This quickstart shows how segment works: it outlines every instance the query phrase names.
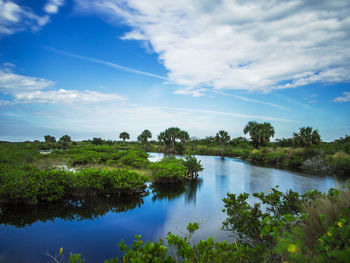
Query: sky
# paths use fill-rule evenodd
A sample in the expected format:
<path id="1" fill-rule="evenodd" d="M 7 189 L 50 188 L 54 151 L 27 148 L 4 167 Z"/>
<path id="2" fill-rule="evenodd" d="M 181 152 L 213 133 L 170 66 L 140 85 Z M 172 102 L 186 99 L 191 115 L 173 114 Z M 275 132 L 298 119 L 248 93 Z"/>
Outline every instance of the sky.
<path id="1" fill-rule="evenodd" d="M 119 140 L 119 134 L 124 131 L 128 132 L 133 140 L 145 129 L 150 129 L 155 140 L 160 132 L 170 127 L 178 127 L 189 132 L 191 137 L 202 138 L 215 135 L 218 130 L 226 130 L 233 137 L 244 136 L 243 130 L 248 121 L 269 122 L 275 129 L 275 138 L 288 138 L 301 127 L 310 126 L 319 131 L 323 140 L 331 141 L 350 133 L 350 0 L 323 1 L 319 0 L 264 0 L 249 1 L 237 0 L 72 0 L 0 0 L 0 139 L 9 141 L 42 140 L 45 135 L 52 135 L 58 138 L 65 134 L 70 135 L 75 141 L 100 137 L 104 139 Z"/>

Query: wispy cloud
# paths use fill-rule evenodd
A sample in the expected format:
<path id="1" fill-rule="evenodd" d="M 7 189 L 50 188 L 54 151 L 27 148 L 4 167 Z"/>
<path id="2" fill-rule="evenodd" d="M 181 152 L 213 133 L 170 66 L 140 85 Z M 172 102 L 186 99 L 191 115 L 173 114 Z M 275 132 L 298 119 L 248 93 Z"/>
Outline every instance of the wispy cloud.
<path id="1" fill-rule="evenodd" d="M 49 15 L 40 16 L 36 14 L 30 9 L 27 7 L 21 6 L 16 3 L 12 1 L 4 0 L 0 0 L 0 36 L 5 35 L 11 35 L 17 32 L 22 31 L 28 29 L 32 31 L 38 31 L 42 27 L 46 25 L 50 20 Z"/>
<path id="2" fill-rule="evenodd" d="M 49 1 L 45 4 L 44 9 L 46 13 L 52 14 L 56 14 L 61 6 L 64 4 L 64 0 L 47 0 Z"/>
<path id="3" fill-rule="evenodd" d="M 56 53 L 68 56 L 79 59 L 96 63 L 104 65 L 120 70 L 137 74 L 165 80 L 167 80 L 167 78 L 166 77 L 151 73 L 142 71 L 132 68 L 124 66 L 114 63 L 89 57 L 79 55 L 64 51 L 54 48 L 46 46 L 43 46 L 43 47 Z"/>
<path id="4" fill-rule="evenodd" d="M 187 87 L 199 88 L 208 86 L 217 89 L 238 89 L 256 91 L 270 91 L 276 89 L 292 88 L 318 82 L 330 82 L 334 83 L 350 81 L 350 1 L 301 1 L 297 0 L 285 1 L 210 1 L 182 0 L 177 1 L 129 0 L 122 1 L 114 0 L 74 0 L 78 9 L 84 12 L 97 13 L 111 23 L 123 22 L 134 29 L 126 34 L 121 39 L 140 41 L 148 41 L 154 52 L 159 55 L 160 60 L 169 71 L 168 77 L 171 82 Z M 177 92 L 195 95 L 200 95 L 201 93 L 184 90 Z"/>
<path id="5" fill-rule="evenodd" d="M 337 97 L 332 101 L 341 103 L 344 102 L 349 102 L 350 100 L 350 92 L 343 92 L 342 95 L 343 96 Z"/>
<path id="6" fill-rule="evenodd" d="M 228 94 L 228 93 L 216 90 L 213 90 L 213 92 L 217 93 L 222 95 L 231 97 L 236 98 L 236 99 L 245 101 L 255 103 L 266 105 L 277 108 L 289 111 L 291 111 L 291 109 L 274 103 L 258 100 L 249 98 L 242 96 L 232 94 Z"/>
<path id="7" fill-rule="evenodd" d="M 55 104 L 62 103 L 92 103 L 107 102 L 128 100 L 126 97 L 113 93 L 104 93 L 95 91 L 83 90 L 85 91 L 61 89 L 55 90 L 50 90 L 47 88 L 52 88 L 54 82 L 41 78 L 20 75 L 10 72 L 0 70 L 0 92 L 14 97 L 14 100 L 1 100 L 0 103 L 1 106 L 17 103 L 51 103 Z"/>
<path id="8" fill-rule="evenodd" d="M 246 119 L 253 120 L 255 119 L 268 121 L 289 122 L 296 122 L 296 120 L 293 120 L 275 117 L 271 116 L 259 115 L 253 115 L 245 114 L 230 112 L 219 111 L 200 109 L 187 108 L 173 107 L 162 107 L 165 109 L 187 112 L 197 113 L 208 114 L 220 115 L 229 116 Z"/>

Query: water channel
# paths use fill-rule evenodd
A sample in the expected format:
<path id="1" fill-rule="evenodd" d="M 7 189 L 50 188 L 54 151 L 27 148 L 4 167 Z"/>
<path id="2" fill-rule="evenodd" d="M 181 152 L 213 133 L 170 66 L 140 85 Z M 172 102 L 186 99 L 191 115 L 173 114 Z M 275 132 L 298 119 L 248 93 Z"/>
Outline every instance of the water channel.
<path id="1" fill-rule="evenodd" d="M 143 239 L 155 241 L 160 237 L 164 237 L 170 231 L 177 234 L 184 232 L 188 222 L 196 221 L 200 223 L 200 229 L 193 237 L 194 242 L 212 236 L 217 240 L 233 240 L 231 234 L 220 229 L 227 215 L 222 212 L 223 204 L 222 200 L 228 192 L 238 194 L 244 192 L 267 192 L 276 185 L 280 185 L 280 189 L 284 191 L 290 189 L 303 193 L 311 189 L 317 189 L 324 192 L 340 183 L 331 176 L 318 175 L 264 167 L 254 166 L 245 161 L 234 158 L 222 158 L 215 156 L 197 156 L 204 167 L 204 171 L 200 173 L 201 181 L 162 191 L 151 189 L 149 195 L 137 200 L 87 200 L 82 203 L 68 203 L 28 209 L 0 208 L 0 262 L 14 263 L 21 262 L 50 262 L 49 258 L 43 254 L 47 252 L 55 254 L 62 246 L 66 252 L 81 253 L 87 262 L 101 262 L 112 257 L 122 255 L 117 245 L 122 238 L 129 246 L 134 239 L 134 234 L 141 234 Z M 156 153 L 150 153 L 150 161 L 159 160 L 164 155 Z"/>

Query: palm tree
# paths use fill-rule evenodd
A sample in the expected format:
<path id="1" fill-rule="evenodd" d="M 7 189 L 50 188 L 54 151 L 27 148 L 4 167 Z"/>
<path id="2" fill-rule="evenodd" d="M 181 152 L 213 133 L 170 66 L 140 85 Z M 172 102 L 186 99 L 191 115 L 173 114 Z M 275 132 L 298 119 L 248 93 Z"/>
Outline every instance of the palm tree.
<path id="1" fill-rule="evenodd" d="M 190 139 L 189 134 L 185 131 L 182 130 L 177 127 L 171 127 L 162 132 L 158 135 L 158 140 L 163 142 L 164 144 L 164 148 L 169 152 L 175 153 L 175 145 L 177 140 L 181 140 L 180 141 L 182 145 Z"/>
<path id="2" fill-rule="evenodd" d="M 129 134 L 126 132 L 121 132 L 119 136 L 120 139 L 123 139 L 124 143 L 126 139 L 129 140 L 130 138 Z"/>
<path id="3" fill-rule="evenodd" d="M 227 131 L 223 130 L 221 130 L 216 134 L 215 139 L 219 144 L 220 142 L 221 148 L 221 154 L 223 155 L 224 153 L 226 144 L 230 141 L 230 137 Z"/>
<path id="4" fill-rule="evenodd" d="M 305 147 L 309 147 L 312 145 L 316 145 L 320 143 L 321 142 L 321 138 L 318 132 L 318 130 L 313 130 L 313 128 L 311 127 L 301 127 L 303 128 L 299 128 L 299 132 L 293 134 L 294 143 L 296 146 Z"/>
<path id="5" fill-rule="evenodd" d="M 258 123 L 254 121 L 250 121 L 245 127 L 243 131 L 246 135 L 248 132 L 251 138 L 251 141 L 254 147 L 257 148 L 260 146 L 264 146 L 270 141 L 270 137 L 274 137 L 275 132 L 273 126 L 269 123 L 266 122 L 262 123 Z"/>
<path id="6" fill-rule="evenodd" d="M 152 133 L 148 130 L 147 129 L 143 131 L 137 138 L 141 143 L 146 143 L 148 142 L 148 138 L 152 138 Z"/>

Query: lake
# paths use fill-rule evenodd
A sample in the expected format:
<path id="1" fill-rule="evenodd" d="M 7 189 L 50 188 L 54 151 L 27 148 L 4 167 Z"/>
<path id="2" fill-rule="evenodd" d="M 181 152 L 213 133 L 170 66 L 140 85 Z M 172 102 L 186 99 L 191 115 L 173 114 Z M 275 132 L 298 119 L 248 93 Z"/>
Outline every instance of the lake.
<path id="1" fill-rule="evenodd" d="M 161 191 L 154 189 L 149 189 L 150 195 L 136 200 L 87 200 L 83 203 L 73 202 L 34 208 L 0 208 L 0 262 L 12 263 L 23 262 L 50 262 L 49 257 L 43 255 L 47 252 L 53 255 L 58 252 L 59 248 L 63 247 L 66 255 L 70 252 L 81 253 L 87 262 L 101 262 L 112 257 L 122 255 L 117 245 L 123 238 L 126 244 L 130 245 L 134 239 L 134 234 L 141 234 L 143 240 L 150 240 L 154 241 L 170 232 L 177 234 L 184 232 L 188 222 L 196 221 L 200 223 L 200 228 L 193 236 L 194 242 L 212 236 L 217 240 L 234 240 L 229 232 L 221 230 L 222 222 L 226 219 L 226 214 L 222 212 L 223 204 L 222 200 L 228 192 L 238 194 L 244 192 L 267 192 L 276 185 L 280 185 L 280 190 L 284 191 L 290 189 L 303 193 L 311 189 L 326 191 L 331 187 L 336 187 L 338 182 L 332 177 L 257 166 L 252 165 L 245 161 L 234 158 L 211 156 L 198 156 L 205 170 L 200 173 L 200 181 Z M 155 153 L 150 153 L 150 161 L 162 159 L 163 154 Z"/>

